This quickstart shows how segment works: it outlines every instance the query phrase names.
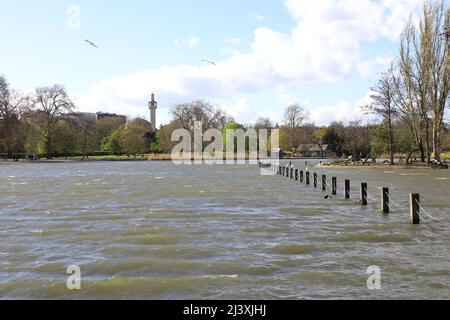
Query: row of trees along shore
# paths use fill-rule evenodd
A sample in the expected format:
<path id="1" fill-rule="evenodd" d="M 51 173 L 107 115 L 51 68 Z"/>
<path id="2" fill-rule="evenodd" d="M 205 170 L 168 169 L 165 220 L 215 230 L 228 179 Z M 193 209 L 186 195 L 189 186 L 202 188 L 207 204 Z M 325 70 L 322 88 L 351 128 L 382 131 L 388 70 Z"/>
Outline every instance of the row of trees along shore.
<path id="1" fill-rule="evenodd" d="M 374 158 L 389 155 L 392 164 L 396 154 L 409 158 L 418 156 L 423 163 L 441 159 L 441 154 L 450 151 L 450 127 L 448 121 L 450 81 L 450 10 L 443 1 L 425 4 L 417 22 L 412 16 L 401 35 L 399 54 L 390 67 L 382 73 L 378 82 L 372 89 L 371 105 L 362 106 L 368 114 L 375 114 L 378 120 L 364 121 L 360 119 L 345 123 L 334 122 L 327 126 L 317 126 L 309 121 L 308 112 L 298 104 L 293 104 L 286 109 L 283 122 L 279 125 L 268 118 L 262 118 L 251 124 L 240 124 L 218 106 L 201 100 L 174 106 L 170 109 L 171 121 L 152 134 L 149 122 L 141 118 L 129 119 L 125 124 L 118 118 L 105 118 L 98 121 L 82 113 L 75 112 L 76 108 L 64 87 L 60 85 L 37 88 L 33 94 L 21 94 L 11 88 L 4 76 L 0 76 L 0 154 L 8 158 L 34 153 L 50 158 L 57 156 L 127 155 L 132 156 L 148 153 L 169 153 L 177 143 L 171 141 L 172 132 L 180 127 L 193 133 L 195 121 L 202 121 L 204 131 L 213 128 L 222 130 L 233 129 L 268 129 L 270 133 L 275 128 L 279 129 L 280 147 L 295 154 L 299 152 L 298 147 L 303 144 L 328 145 L 338 157 L 351 156 L 355 160 L 370 156 Z"/>
<path id="2" fill-rule="evenodd" d="M 389 150 L 391 161 L 393 163 L 396 141 L 403 138 L 395 135 L 395 126 L 399 123 L 404 123 L 409 132 L 411 148 L 410 153 L 418 150 L 422 162 L 435 160 L 439 160 L 446 143 L 444 136 L 446 129 L 444 120 L 449 108 L 448 100 L 450 89 L 450 60 L 449 56 L 450 44 L 450 10 L 445 1 L 426 2 L 423 8 L 419 20 L 410 18 L 401 36 L 400 51 L 398 56 L 387 71 L 382 74 L 377 84 L 373 89 L 372 104 L 365 107 L 368 111 L 381 116 L 386 127 L 389 143 Z"/>

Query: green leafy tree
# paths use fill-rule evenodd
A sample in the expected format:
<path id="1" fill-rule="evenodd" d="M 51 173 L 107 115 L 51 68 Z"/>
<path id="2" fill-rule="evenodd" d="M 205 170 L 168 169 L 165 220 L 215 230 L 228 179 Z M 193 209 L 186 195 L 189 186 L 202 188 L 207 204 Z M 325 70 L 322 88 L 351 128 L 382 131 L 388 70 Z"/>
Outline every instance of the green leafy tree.
<path id="1" fill-rule="evenodd" d="M 71 154 L 76 152 L 80 148 L 79 137 L 79 130 L 70 123 L 66 121 L 61 120 L 56 124 L 55 129 L 54 150 L 59 153 L 63 153 L 66 158 Z"/>
<path id="2" fill-rule="evenodd" d="M 241 130 L 245 131 L 245 127 L 241 124 L 235 122 L 231 122 L 231 123 L 226 124 L 223 129 L 223 148 L 224 152 L 228 152 L 227 147 L 228 138 L 227 135 L 227 131 L 230 130 L 236 131 L 237 130 Z M 234 153 L 237 153 L 238 151 L 238 138 L 236 137 L 234 137 L 234 143 L 233 141 L 234 149 Z M 246 150 L 248 150 L 247 145 L 246 146 Z"/>
<path id="3" fill-rule="evenodd" d="M 102 142 L 101 149 L 102 152 L 106 152 L 114 154 L 121 153 L 122 151 L 120 143 L 121 136 L 123 128 L 124 127 L 121 127 L 116 130 L 109 136 L 105 137 Z"/>

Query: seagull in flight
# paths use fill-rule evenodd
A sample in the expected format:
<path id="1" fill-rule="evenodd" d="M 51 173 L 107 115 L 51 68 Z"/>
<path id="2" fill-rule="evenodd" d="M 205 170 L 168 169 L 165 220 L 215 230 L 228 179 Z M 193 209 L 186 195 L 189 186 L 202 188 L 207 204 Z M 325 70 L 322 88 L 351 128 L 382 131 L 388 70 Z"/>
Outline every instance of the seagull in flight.
<path id="1" fill-rule="evenodd" d="M 90 45 L 98 49 L 98 47 L 92 42 L 86 39 L 85 38 L 85 42 L 86 42 Z"/>
<path id="2" fill-rule="evenodd" d="M 446 26 L 444 31 L 446 32 L 439 34 L 442 36 L 444 36 L 449 37 L 450 35 L 450 26 Z"/>
<path id="3" fill-rule="evenodd" d="M 218 65 L 214 62 L 209 60 L 203 59 L 202 60 L 202 61 L 212 65 L 216 66 Z"/>

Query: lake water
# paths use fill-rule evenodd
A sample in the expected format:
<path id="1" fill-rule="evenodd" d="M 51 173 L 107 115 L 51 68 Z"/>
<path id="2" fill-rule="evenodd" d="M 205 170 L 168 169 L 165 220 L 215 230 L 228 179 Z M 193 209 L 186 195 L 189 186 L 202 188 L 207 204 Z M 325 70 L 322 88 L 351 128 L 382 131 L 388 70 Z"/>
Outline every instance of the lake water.
<path id="1" fill-rule="evenodd" d="M 257 166 L 232 165 L 226 166 L 176 166 L 168 162 L 91 162 L 93 163 L 0 164 L 0 299 L 30 298 L 47 299 L 365 299 L 450 299 L 450 170 L 435 170 L 334 169 L 316 168 L 311 171 L 339 178 L 339 196 L 325 201 L 324 194 L 318 190 L 278 176 L 261 176 Z M 409 224 L 408 197 L 410 192 L 421 193 L 425 221 L 420 225 Z M 68 290 L 66 269 L 71 265 L 80 266 L 82 278 L 81 290 Z M 392 212 L 389 216 L 380 214 L 380 189 L 384 186 L 391 187 Z M 378 266 L 381 270 L 381 290 L 367 290 L 368 266 Z M 368 182 L 369 205 L 364 208 L 357 204 L 359 182 Z M 352 180 L 352 200 L 344 200 L 342 183 L 346 177 Z M 304 161 L 298 161 L 296 167 L 303 169 Z"/>

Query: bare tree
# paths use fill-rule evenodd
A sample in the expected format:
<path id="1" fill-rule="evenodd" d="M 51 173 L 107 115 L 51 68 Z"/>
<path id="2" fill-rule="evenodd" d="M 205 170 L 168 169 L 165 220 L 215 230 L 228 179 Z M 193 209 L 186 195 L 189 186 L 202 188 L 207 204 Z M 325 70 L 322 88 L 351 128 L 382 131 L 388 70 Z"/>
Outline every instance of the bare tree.
<path id="1" fill-rule="evenodd" d="M 430 21 L 431 27 L 429 44 L 430 76 L 429 94 L 432 124 L 432 157 L 440 162 L 441 146 L 441 134 L 444 128 L 444 122 L 445 110 L 448 106 L 448 99 L 450 91 L 450 59 L 449 55 L 450 45 L 450 38 L 448 32 L 450 29 L 450 8 L 445 7 L 444 0 L 429 7 L 430 11 L 427 16 Z M 446 31 L 444 38 L 442 35 L 442 31 Z"/>
<path id="2" fill-rule="evenodd" d="M 308 115 L 304 108 L 302 107 L 298 104 L 293 104 L 286 109 L 284 117 L 284 121 L 290 132 L 291 138 L 291 149 L 295 148 L 296 134 L 297 129 L 304 123 L 304 121 L 308 119 Z"/>
<path id="3" fill-rule="evenodd" d="M 21 94 L 10 89 L 8 82 L 3 76 L 0 76 L 0 136 L 3 140 L 6 148 L 7 155 L 9 158 L 16 157 L 17 153 L 22 149 L 25 142 L 25 134 L 20 119 L 21 113 L 27 106 L 29 102 L 29 97 Z"/>
<path id="4" fill-rule="evenodd" d="M 80 148 L 81 146 L 82 159 L 87 158 L 88 147 L 94 145 L 93 138 L 95 133 L 96 119 L 91 116 L 87 114 L 79 113 L 81 114 L 75 114 L 70 117 L 66 117 L 69 122 L 71 122 L 72 126 L 76 127 L 79 134 Z"/>
<path id="5" fill-rule="evenodd" d="M 344 129 L 345 133 L 345 146 L 347 150 L 352 156 L 352 160 L 355 162 L 361 160 L 362 156 L 370 154 L 370 137 L 369 128 L 367 125 L 363 125 L 360 120 L 354 120 L 349 123 Z"/>
<path id="6" fill-rule="evenodd" d="M 428 66 L 425 60 L 424 48 L 421 44 L 419 31 L 415 27 L 413 19 L 410 18 L 401 37 L 399 70 L 400 76 L 397 86 L 400 104 L 400 111 L 409 125 L 415 141 L 420 151 L 422 162 L 425 162 L 425 157 L 429 158 L 429 107 L 427 103 L 427 90 L 429 83 L 429 77 Z"/>
<path id="7" fill-rule="evenodd" d="M 274 125 L 272 121 L 268 118 L 259 118 L 255 123 L 253 127 L 254 127 L 255 130 L 265 129 L 270 130 L 274 128 Z"/>
<path id="8" fill-rule="evenodd" d="M 430 163 L 432 157 L 439 160 L 441 145 L 440 137 L 443 129 L 445 109 L 448 108 L 448 98 L 450 90 L 450 80 L 449 39 L 448 35 L 450 12 L 444 1 L 428 2 L 423 7 L 418 28 L 411 17 L 402 35 L 401 40 L 399 71 L 399 76 L 396 80 L 399 110 L 410 127 L 410 130 L 421 153 L 422 161 L 425 161 L 425 153 Z"/>
<path id="9" fill-rule="evenodd" d="M 55 127 L 58 121 L 66 114 L 73 111 L 74 106 L 68 95 L 68 94 L 64 87 L 59 85 L 56 85 L 52 87 L 44 87 L 36 89 L 34 105 L 36 112 L 36 118 L 40 124 L 40 133 L 45 140 L 46 157 L 49 159 L 52 155 L 52 143 Z"/>
<path id="10" fill-rule="evenodd" d="M 372 103 L 369 105 L 364 107 L 368 112 L 379 116 L 387 123 L 389 131 L 389 141 L 390 163 L 394 165 L 394 138 L 393 121 L 398 113 L 395 104 L 395 100 L 396 88 L 394 76 L 394 67 L 392 64 L 388 71 L 383 72 L 377 84 L 371 89 L 374 93 L 371 96 Z"/>
<path id="11" fill-rule="evenodd" d="M 191 132 L 194 130 L 194 121 L 201 121 L 203 125 L 203 130 L 205 131 L 211 128 L 221 129 L 228 123 L 233 120 L 223 111 L 218 107 L 206 101 L 198 100 L 191 103 L 182 104 L 174 106 L 171 110 L 171 113 L 174 121 L 179 122 L 183 128 Z"/>

